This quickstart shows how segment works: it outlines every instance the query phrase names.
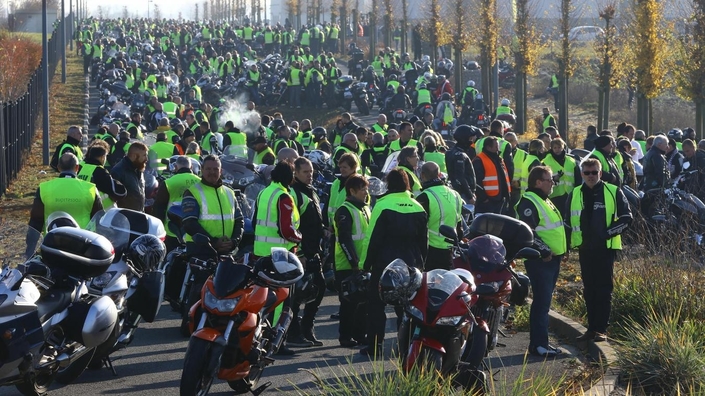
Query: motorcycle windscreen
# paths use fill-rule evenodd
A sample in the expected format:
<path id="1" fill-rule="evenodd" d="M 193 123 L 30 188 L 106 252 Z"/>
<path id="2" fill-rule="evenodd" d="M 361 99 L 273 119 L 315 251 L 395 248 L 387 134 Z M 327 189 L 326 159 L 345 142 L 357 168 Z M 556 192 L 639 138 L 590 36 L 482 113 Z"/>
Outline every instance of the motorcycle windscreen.
<path id="1" fill-rule="evenodd" d="M 218 265 L 213 280 L 214 291 L 216 298 L 222 299 L 236 291 L 245 287 L 246 287 L 248 281 L 251 268 L 244 264 L 238 264 L 233 261 L 221 261 Z"/>
<path id="2" fill-rule="evenodd" d="M 428 294 L 428 303 L 426 317 L 429 318 L 436 316 L 445 302 L 463 283 L 462 279 L 452 272 L 440 269 L 430 271 L 426 275 L 426 282 Z"/>

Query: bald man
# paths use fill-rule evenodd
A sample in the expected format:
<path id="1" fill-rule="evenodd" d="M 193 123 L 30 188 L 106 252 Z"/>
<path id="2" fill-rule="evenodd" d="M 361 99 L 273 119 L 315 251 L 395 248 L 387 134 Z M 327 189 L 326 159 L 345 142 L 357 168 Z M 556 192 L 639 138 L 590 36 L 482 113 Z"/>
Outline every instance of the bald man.
<path id="1" fill-rule="evenodd" d="M 60 171 L 58 167 L 59 159 L 65 154 L 69 153 L 73 154 L 77 157 L 79 162 L 83 160 L 83 153 L 80 146 L 83 134 L 79 126 L 70 126 L 67 132 L 67 138 L 56 147 L 54 154 L 49 165 L 55 170 Z"/>

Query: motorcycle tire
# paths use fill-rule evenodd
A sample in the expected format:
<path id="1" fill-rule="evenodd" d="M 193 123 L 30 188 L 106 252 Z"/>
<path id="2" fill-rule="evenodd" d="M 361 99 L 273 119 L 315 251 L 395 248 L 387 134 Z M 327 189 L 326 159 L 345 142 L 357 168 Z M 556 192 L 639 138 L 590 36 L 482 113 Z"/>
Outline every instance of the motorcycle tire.
<path id="1" fill-rule="evenodd" d="M 22 395 L 29 396 L 43 396 L 47 394 L 49 386 L 51 385 L 55 378 L 56 372 L 52 370 L 45 371 L 41 371 L 30 374 L 25 377 L 23 382 L 16 384 L 16 388 Z M 46 343 L 42 347 L 39 352 L 35 354 L 33 365 L 37 366 L 44 357 L 44 352 L 50 344 Z"/>
<path id="2" fill-rule="evenodd" d="M 487 354 L 488 336 L 484 331 L 480 330 L 479 327 L 475 327 L 472 334 L 470 334 L 466 344 L 466 346 L 461 356 L 462 362 L 466 363 L 468 370 L 481 370 L 482 366 L 482 362 Z"/>
<path id="3" fill-rule="evenodd" d="M 180 384 L 180 396 L 206 395 L 211 387 L 216 376 L 222 354 L 223 348 L 214 343 L 209 342 L 193 336 L 190 340 L 184 359 L 184 364 Z"/>
<path id="4" fill-rule="evenodd" d="M 92 350 L 83 355 L 73 362 L 67 367 L 63 369 L 58 370 L 56 374 L 56 381 L 62 384 L 69 384 L 77 379 L 86 369 L 93 358 L 96 350 L 94 347 Z"/>
<path id="5" fill-rule="evenodd" d="M 434 349 L 427 347 L 421 347 L 417 360 L 416 365 L 426 372 L 432 373 L 435 372 L 439 372 L 442 370 L 443 362 L 443 358 L 442 353 Z M 420 363 L 423 366 L 419 366 Z"/>
<path id="6" fill-rule="evenodd" d="M 366 116 L 370 114 L 370 111 L 367 101 L 360 101 L 358 108 L 358 109 L 362 115 Z"/>

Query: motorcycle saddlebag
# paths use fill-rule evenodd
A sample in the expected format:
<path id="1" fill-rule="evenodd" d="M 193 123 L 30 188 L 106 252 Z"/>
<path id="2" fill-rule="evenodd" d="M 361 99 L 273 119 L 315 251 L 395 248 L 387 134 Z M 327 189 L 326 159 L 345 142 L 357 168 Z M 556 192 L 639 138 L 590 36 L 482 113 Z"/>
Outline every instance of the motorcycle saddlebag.
<path id="1" fill-rule="evenodd" d="M 469 228 L 469 239 L 488 234 L 495 236 L 503 240 L 503 243 L 507 251 L 507 260 L 512 259 L 521 248 L 532 246 L 534 240 L 532 231 L 527 224 L 517 219 L 504 215 L 489 213 L 484 213 L 478 215 L 473 221 Z"/>
<path id="2" fill-rule="evenodd" d="M 135 289 L 133 293 L 127 298 L 127 306 L 129 311 L 139 314 L 147 322 L 152 323 L 158 314 L 162 302 L 162 298 L 164 290 L 164 274 L 160 271 L 150 271 L 144 273 L 141 278 L 137 279 L 135 285 L 130 287 Z"/>
<path id="3" fill-rule="evenodd" d="M 93 348 L 105 342 L 112 333 L 118 318 L 117 309 L 112 299 L 107 296 L 102 296 L 97 298 L 78 302 L 71 305 L 68 310 L 68 317 L 61 324 L 66 336 L 70 339 L 78 342 L 89 348 Z"/>
<path id="4" fill-rule="evenodd" d="M 96 233 L 72 227 L 59 227 L 47 233 L 41 246 L 42 261 L 49 266 L 53 271 L 58 270 L 68 275 L 80 277 L 85 279 L 95 277 L 105 272 L 112 262 L 114 257 L 114 248 L 108 239 Z"/>

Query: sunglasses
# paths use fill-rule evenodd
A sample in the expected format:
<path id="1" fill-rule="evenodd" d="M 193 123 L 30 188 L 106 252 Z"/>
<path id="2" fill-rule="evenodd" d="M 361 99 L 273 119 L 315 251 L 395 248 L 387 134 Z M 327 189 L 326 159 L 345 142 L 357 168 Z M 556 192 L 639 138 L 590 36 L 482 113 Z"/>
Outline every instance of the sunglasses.
<path id="1" fill-rule="evenodd" d="M 583 171 L 583 175 L 592 175 L 594 176 L 599 174 L 599 171 Z"/>

